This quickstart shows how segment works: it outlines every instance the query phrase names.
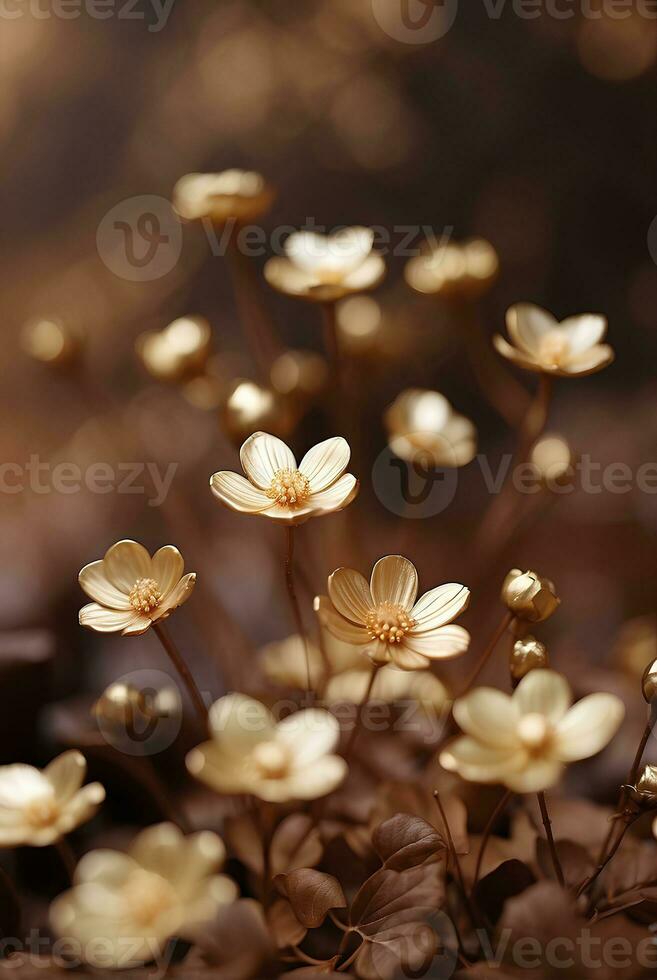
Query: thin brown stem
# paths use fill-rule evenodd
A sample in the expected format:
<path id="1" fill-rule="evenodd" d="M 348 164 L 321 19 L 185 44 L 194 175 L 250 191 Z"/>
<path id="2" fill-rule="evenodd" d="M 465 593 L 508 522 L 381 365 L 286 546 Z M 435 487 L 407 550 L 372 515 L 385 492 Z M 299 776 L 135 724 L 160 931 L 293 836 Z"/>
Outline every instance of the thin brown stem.
<path id="1" fill-rule="evenodd" d="M 353 751 L 359 734 L 363 727 L 365 709 L 368 703 L 371 699 L 374 686 L 380 665 L 374 663 L 365 695 L 359 707 L 358 714 L 344 752 L 344 758 L 348 761 Z"/>
<path id="2" fill-rule="evenodd" d="M 515 618 L 511 612 L 507 612 L 489 642 L 473 671 L 470 675 L 464 687 L 458 695 L 460 697 L 464 696 L 470 689 L 487 663 L 496 648 L 498 643 L 505 632 L 511 625 Z"/>
<path id="3" fill-rule="evenodd" d="M 60 858 L 61 862 L 65 869 L 69 881 L 73 882 L 75 872 L 77 863 L 74 853 L 68 841 L 65 837 L 60 837 L 55 843 L 55 847 Z"/>
<path id="4" fill-rule="evenodd" d="M 286 538 L 286 547 L 284 563 L 286 585 L 297 633 L 303 645 L 306 663 L 307 685 L 307 694 L 312 694 L 312 681 L 310 655 L 300 607 L 294 581 L 294 546 L 295 540 L 294 535 L 295 527 L 288 524 L 285 528 Z"/>
<path id="5" fill-rule="evenodd" d="M 593 874 L 582 883 L 577 892 L 578 899 L 585 891 L 591 891 L 594 884 L 612 860 L 618 851 L 628 830 L 638 817 L 638 814 L 628 813 L 623 816 L 621 829 L 611 849 L 604 859 L 599 863 Z M 589 909 L 592 913 L 593 908 L 591 903 Z"/>
<path id="6" fill-rule="evenodd" d="M 478 883 L 485 853 L 493 828 L 497 820 L 504 810 L 512 796 L 512 792 L 509 790 L 503 795 L 494 809 L 488 821 L 484 830 L 476 864 L 473 886 L 474 888 Z"/>
<path id="7" fill-rule="evenodd" d="M 272 361 L 282 349 L 272 322 L 262 300 L 260 281 L 248 257 L 241 249 L 238 240 L 241 228 L 237 221 L 228 234 L 226 252 L 230 270 L 235 300 L 248 345 L 262 381 L 267 382 L 269 378 L 269 367 Z"/>
<path id="8" fill-rule="evenodd" d="M 561 887 L 565 887 L 565 880 L 553 835 L 551 822 L 544 792 L 539 792 L 537 796 L 548 843 L 555 872 L 559 883 Z"/>
<path id="9" fill-rule="evenodd" d="M 624 786 L 631 786 L 635 783 L 643 756 L 653 728 L 654 719 L 651 708 L 651 715 L 647 723 L 637 748 L 634 760 L 626 782 L 621 789 L 618 802 L 616 809 L 616 813 L 622 813 L 627 799 L 627 792 Z M 612 841 L 616 827 L 616 820 L 611 819 L 609 830 L 601 848 L 598 858 L 598 866 L 603 862 Z"/>
<path id="10" fill-rule="evenodd" d="M 341 387 L 342 373 L 342 361 L 338 334 L 336 306 L 335 302 L 322 303 L 324 334 L 324 341 L 329 363 L 334 373 L 337 387 Z"/>
<path id="11" fill-rule="evenodd" d="M 439 793 L 436 789 L 433 794 L 437 805 L 447 838 L 448 848 L 455 870 L 457 879 L 468 914 L 475 929 L 481 924 L 479 921 L 469 896 L 459 858 L 454 843 L 449 822 L 440 797 Z"/>
<path id="12" fill-rule="evenodd" d="M 200 720 L 205 728 L 207 724 L 208 711 L 202 696 L 189 668 L 182 658 L 165 626 L 160 622 L 154 622 L 153 628 L 163 647 L 186 687 L 188 691 Z"/>

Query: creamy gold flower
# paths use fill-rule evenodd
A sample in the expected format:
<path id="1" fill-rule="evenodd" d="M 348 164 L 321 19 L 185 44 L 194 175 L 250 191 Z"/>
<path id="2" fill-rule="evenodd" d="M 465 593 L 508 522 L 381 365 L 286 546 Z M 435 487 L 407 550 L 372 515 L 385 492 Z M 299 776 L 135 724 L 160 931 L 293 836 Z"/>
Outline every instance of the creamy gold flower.
<path id="1" fill-rule="evenodd" d="M 509 610 L 517 618 L 532 622 L 540 622 L 550 617 L 561 603 L 556 593 L 554 584 L 548 579 L 540 576 L 532 571 L 523 572 L 518 569 L 512 569 L 505 578 L 501 593 L 501 598 Z"/>
<path id="2" fill-rule="evenodd" d="M 420 293 L 448 296 L 471 297 L 481 295 L 496 279 L 499 268 L 499 261 L 496 251 L 490 243 L 482 239 L 474 239 L 460 244 L 453 242 L 439 244 L 420 255 L 410 259 L 405 268 L 405 277 L 409 286 Z"/>
<path id="3" fill-rule="evenodd" d="M 247 439 L 241 448 L 240 455 L 241 464 L 248 479 L 230 471 L 217 472 L 210 479 L 211 492 L 224 504 L 235 511 L 265 516 L 275 521 L 291 525 L 303 523 L 311 517 L 321 516 L 341 510 L 353 500 L 358 490 L 358 482 L 354 476 L 345 472 L 350 456 L 349 444 L 341 436 L 328 439 L 309 450 L 298 465 L 292 452 L 284 442 L 268 433 L 256 432 Z"/>
<path id="4" fill-rule="evenodd" d="M 171 381 L 179 381 L 201 370 L 204 366 L 210 353 L 211 337 L 211 329 L 207 319 L 197 316 L 189 316 L 175 320 L 162 330 L 147 332 L 138 337 L 135 346 L 138 354 L 148 372 L 158 380 Z"/>
<path id="5" fill-rule="evenodd" d="M 342 782 L 347 772 L 347 762 L 333 753 L 339 742 L 340 726 L 335 717 L 323 709 L 308 709 L 296 712 L 278 723 L 265 705 L 241 694 L 231 694 L 217 701 L 210 710 L 209 719 L 212 739 L 193 750 L 187 755 L 187 767 L 192 774 L 218 792 L 226 794 L 250 794 L 269 802 L 315 799 L 329 794 Z"/>
<path id="6" fill-rule="evenodd" d="M 163 546 L 151 557 L 143 546 L 132 540 L 122 540 L 111 547 L 102 559 L 86 565 L 79 574 L 79 581 L 82 588 L 93 601 L 80 610 L 79 619 L 81 625 L 99 632 L 120 632 L 124 635 L 142 634 L 155 622 L 165 618 L 191 596 L 197 573 L 184 574 L 184 561 L 178 549 L 171 545 Z"/>
<path id="7" fill-rule="evenodd" d="M 86 772 L 86 762 L 81 753 L 72 749 L 57 757 L 43 771 L 24 764 L 14 764 L 0 767 L 0 846 L 7 847 L 27 845 L 40 847 L 50 845 L 92 817 L 105 798 L 105 790 L 99 782 L 82 785 Z"/>
<path id="8" fill-rule="evenodd" d="M 147 828 L 136 837 L 127 853 L 107 849 L 88 852 L 78 864 L 72 888 L 58 897 L 51 905 L 50 918 L 54 930 L 60 937 L 74 941 L 81 946 L 87 962 L 100 968 L 125 968 L 149 962 L 159 956 L 170 937 L 193 939 L 198 927 L 213 919 L 221 906 L 231 903 L 237 898 L 237 887 L 227 876 L 215 874 L 225 859 L 225 848 L 220 838 L 213 833 L 205 831 L 186 836 L 174 825 L 166 823 Z"/>
<path id="9" fill-rule="evenodd" d="M 269 284 L 280 292 L 317 302 L 334 302 L 348 295 L 373 289 L 385 276 L 385 264 L 381 256 L 373 252 L 374 232 L 370 229 L 362 227 L 350 227 L 328 236 L 303 230 L 289 236 L 285 243 L 285 257 L 274 257 L 265 264 L 264 273 Z"/>
<path id="10" fill-rule="evenodd" d="M 275 196 L 274 190 L 260 173 L 231 169 L 218 173 L 192 173 L 181 178 L 174 187 L 173 204 L 175 211 L 182 217 L 189 220 L 207 218 L 219 226 L 230 220 L 242 222 L 251 221 L 262 215 L 270 208 Z"/>
<path id="11" fill-rule="evenodd" d="M 468 419 L 454 411 L 447 399 L 437 391 L 421 389 L 407 389 L 400 394 L 384 413 L 384 420 L 388 433 L 389 448 L 398 458 L 432 467 L 457 467 L 465 465 L 475 457 L 477 446 L 476 428 Z"/>
<path id="12" fill-rule="evenodd" d="M 359 572 L 345 568 L 337 569 L 328 579 L 328 595 L 315 598 L 315 608 L 322 623 L 337 638 L 358 647 L 376 664 L 392 663 L 401 670 L 414 670 L 428 667 L 431 660 L 451 658 L 464 652 L 468 648 L 470 636 L 463 627 L 449 624 L 468 606 L 470 592 L 464 585 L 446 584 L 430 591 L 417 600 L 418 578 L 416 569 L 410 561 L 400 556 L 388 556 L 379 560 L 374 566 L 369 584 Z"/>
<path id="13" fill-rule="evenodd" d="M 507 329 L 514 347 L 498 334 L 493 339 L 494 346 L 501 355 L 521 367 L 531 371 L 566 377 L 583 376 L 597 372 L 612 362 L 614 358 L 613 348 L 600 342 L 607 331 L 607 321 L 603 316 L 588 314 L 573 316 L 560 323 L 548 312 L 532 304 L 518 304 L 511 307 L 507 313 Z"/>
<path id="14" fill-rule="evenodd" d="M 264 673 L 268 679 L 278 685 L 303 690 L 307 689 L 307 671 L 306 648 L 309 656 L 312 688 L 317 690 L 328 668 L 331 675 L 362 666 L 363 658 L 354 648 L 336 639 L 326 630 L 322 630 L 322 641 L 323 653 L 312 641 L 305 642 L 297 633 L 282 640 L 269 643 L 259 651 L 259 661 Z"/>
<path id="15" fill-rule="evenodd" d="M 453 710 L 455 719 L 465 734 L 451 743 L 440 755 L 440 762 L 445 769 L 456 772 L 467 781 L 482 783 L 500 783 L 517 793 L 532 793 L 544 791 L 558 782 L 567 763 L 588 758 L 602 750 L 616 734 L 624 716 L 624 704 L 615 694 L 599 693 L 587 696 L 572 707 L 572 694 L 566 679 L 560 674 L 548 669 L 536 669 L 527 674 L 510 696 L 496 689 L 484 687 L 476 689 L 455 702 Z"/>
<path id="16" fill-rule="evenodd" d="M 428 670 L 399 670 L 393 663 L 383 667 L 378 671 L 374 687 L 371 694 L 372 700 L 392 704 L 402 701 L 413 701 L 419 709 L 427 714 L 438 715 L 448 703 L 449 697 L 447 690 L 440 680 Z M 330 704 L 341 702 L 361 705 L 367 694 L 371 679 L 371 667 L 367 666 L 367 661 L 359 654 L 361 662 L 359 667 L 335 674 L 330 680 L 326 688 L 325 699 Z"/>

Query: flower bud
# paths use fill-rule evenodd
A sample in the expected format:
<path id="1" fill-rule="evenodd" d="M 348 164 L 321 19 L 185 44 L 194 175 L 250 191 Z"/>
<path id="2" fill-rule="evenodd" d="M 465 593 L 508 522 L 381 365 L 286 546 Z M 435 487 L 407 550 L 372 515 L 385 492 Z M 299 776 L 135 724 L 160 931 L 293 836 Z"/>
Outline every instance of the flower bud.
<path id="1" fill-rule="evenodd" d="M 533 636 L 529 635 L 515 642 L 510 657 L 510 671 L 512 679 L 517 682 L 533 669 L 549 667 L 549 657 L 545 646 Z"/>
<path id="2" fill-rule="evenodd" d="M 81 348 L 81 338 L 77 335 L 64 323 L 58 319 L 48 318 L 39 318 L 26 323 L 22 330 L 21 339 L 23 349 L 32 358 L 42 363 L 59 367 L 71 364 L 79 355 Z"/>
<path id="3" fill-rule="evenodd" d="M 634 786 L 630 788 L 629 794 L 633 801 L 640 806 L 648 808 L 657 807 L 657 766 L 649 764 L 645 764 L 641 771 Z"/>
<path id="4" fill-rule="evenodd" d="M 648 665 L 643 675 L 642 686 L 643 696 L 648 704 L 652 704 L 657 697 L 657 660 L 655 660 Z"/>
<path id="5" fill-rule="evenodd" d="M 556 594 L 554 585 L 550 580 L 543 578 L 533 571 L 522 572 L 518 569 L 513 569 L 507 576 L 503 584 L 501 595 L 502 600 L 508 608 L 517 618 L 532 622 L 539 622 L 549 618 L 560 604 L 560 600 Z"/>
<path id="6" fill-rule="evenodd" d="M 124 728 L 133 723 L 136 716 L 147 716 L 151 713 L 149 703 L 143 692 L 132 685 L 121 682 L 117 682 L 109 685 L 91 709 L 98 721 Z"/>

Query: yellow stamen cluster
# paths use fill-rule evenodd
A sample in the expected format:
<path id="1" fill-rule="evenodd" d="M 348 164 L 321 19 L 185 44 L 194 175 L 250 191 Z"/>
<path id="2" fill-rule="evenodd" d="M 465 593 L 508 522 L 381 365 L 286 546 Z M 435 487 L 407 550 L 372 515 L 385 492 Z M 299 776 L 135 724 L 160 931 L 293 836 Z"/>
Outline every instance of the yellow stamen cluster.
<path id="1" fill-rule="evenodd" d="M 387 643 L 401 643 L 404 637 L 416 624 L 405 609 L 388 602 L 384 602 L 369 612 L 366 618 L 366 628 L 371 638 L 380 640 Z"/>
<path id="2" fill-rule="evenodd" d="M 162 595 L 157 582 L 151 578 L 142 578 L 137 580 L 129 594 L 129 600 L 133 608 L 140 613 L 148 613 L 157 607 L 161 601 Z"/>
<path id="3" fill-rule="evenodd" d="M 43 828 L 51 826 L 59 816 L 59 807 L 54 796 L 43 796 L 28 803 L 24 811 L 24 816 L 27 823 L 34 828 Z"/>
<path id="4" fill-rule="evenodd" d="M 281 506 L 294 507 L 304 502 L 310 496 L 310 484 L 308 478 L 297 470 L 282 469 L 277 471 L 265 494 Z"/>
<path id="5" fill-rule="evenodd" d="M 286 777 L 289 768 L 290 756 L 285 746 L 273 741 L 259 743 L 253 750 L 253 759 L 257 768 L 264 777 L 273 779 Z"/>
<path id="6" fill-rule="evenodd" d="M 541 363 L 548 367 L 559 367 L 568 356 L 570 352 L 570 347 L 568 339 L 564 332 L 560 330 L 550 330 L 541 338 L 539 346 L 538 357 Z"/>

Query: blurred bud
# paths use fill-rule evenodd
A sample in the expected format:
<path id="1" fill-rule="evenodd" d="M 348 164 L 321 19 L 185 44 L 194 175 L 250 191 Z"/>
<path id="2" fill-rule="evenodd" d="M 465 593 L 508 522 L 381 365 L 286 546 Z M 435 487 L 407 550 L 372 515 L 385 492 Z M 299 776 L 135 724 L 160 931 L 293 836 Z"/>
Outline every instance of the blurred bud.
<path id="1" fill-rule="evenodd" d="M 181 217 L 190 220 L 206 218 L 220 226 L 231 220 L 244 222 L 254 220 L 269 210 L 276 193 L 260 173 L 231 169 L 219 173 L 205 174 L 195 173 L 184 176 L 175 185 L 173 193 L 173 207 Z"/>
<path id="2" fill-rule="evenodd" d="M 135 716 L 147 716 L 150 710 L 148 700 L 142 691 L 131 685 L 121 682 L 109 685 L 92 708 L 92 712 L 98 720 L 124 729 L 129 725 L 134 724 Z"/>
<path id="3" fill-rule="evenodd" d="M 531 450 L 530 461 L 536 469 L 538 479 L 549 487 L 554 485 L 565 486 L 572 482 L 573 472 L 574 456 L 567 441 L 558 435 L 546 435 L 535 443 Z"/>
<path id="4" fill-rule="evenodd" d="M 421 463 L 430 467 L 459 467 L 467 464 L 475 457 L 477 445 L 477 434 L 473 423 L 455 411 L 447 399 L 437 391 L 421 389 L 408 389 L 400 393 L 384 414 L 384 423 L 388 432 L 388 444 L 391 451 L 400 458 L 410 463 Z"/>
<path id="5" fill-rule="evenodd" d="M 297 350 L 288 350 L 283 353 L 273 362 L 270 372 L 270 378 L 273 389 L 281 395 L 294 397 L 302 401 L 306 401 L 315 397 L 325 389 L 328 378 L 328 368 L 325 360 L 318 354 L 309 351 Z"/>
<path id="6" fill-rule="evenodd" d="M 270 389 L 264 388 L 251 380 L 237 380 L 226 401 L 221 412 L 222 425 L 228 436 L 239 446 L 254 431 L 263 430 L 281 437 L 289 434 L 293 427 L 295 418 L 290 406 L 286 401 Z"/>
<path id="7" fill-rule="evenodd" d="M 557 597 L 553 583 L 531 571 L 523 572 L 518 569 L 512 569 L 504 581 L 501 594 L 501 599 L 508 608 L 517 618 L 533 622 L 540 622 L 550 617 L 560 604 L 560 599 Z"/>
<path id="8" fill-rule="evenodd" d="M 358 295 L 351 297 L 338 304 L 336 321 L 341 349 L 352 356 L 366 354 L 378 350 L 381 342 L 383 330 L 383 314 L 380 304 L 371 297 Z"/>
<path id="9" fill-rule="evenodd" d="M 646 669 L 643 675 L 642 684 L 642 690 L 644 698 L 648 704 L 652 704 L 657 696 L 657 660 L 654 660 Z"/>
<path id="10" fill-rule="evenodd" d="M 496 251 L 490 243 L 480 238 L 461 244 L 450 242 L 443 244 L 439 243 L 428 251 L 409 260 L 405 268 L 405 277 L 409 286 L 417 292 L 447 297 L 474 298 L 484 293 L 496 279 L 499 268 L 499 261 Z"/>
<path id="11" fill-rule="evenodd" d="M 28 322 L 24 325 L 21 336 L 22 349 L 33 359 L 46 364 L 61 366 L 68 365 L 76 359 L 81 350 L 81 339 L 71 329 L 58 319 L 40 318 Z"/>
<path id="12" fill-rule="evenodd" d="M 629 794 L 632 800 L 638 805 L 643 807 L 652 808 L 657 806 L 657 765 L 646 764 L 641 770 L 634 786 L 629 788 Z"/>
<path id="13" fill-rule="evenodd" d="M 630 620 L 623 624 L 614 643 L 613 657 L 618 666 L 636 680 L 644 675 L 646 663 L 650 663 L 657 658 L 657 622 L 654 616 L 642 616 Z"/>
<path id="14" fill-rule="evenodd" d="M 135 348 L 147 371 L 157 380 L 178 382 L 202 370 L 209 356 L 211 341 L 211 329 L 209 323 L 203 317 L 191 316 L 177 319 L 162 330 L 143 333 L 136 339 Z"/>
<path id="15" fill-rule="evenodd" d="M 549 658 L 545 645 L 530 635 L 515 642 L 510 657 L 510 671 L 512 679 L 517 682 L 533 669 L 545 668 L 549 667 Z"/>

